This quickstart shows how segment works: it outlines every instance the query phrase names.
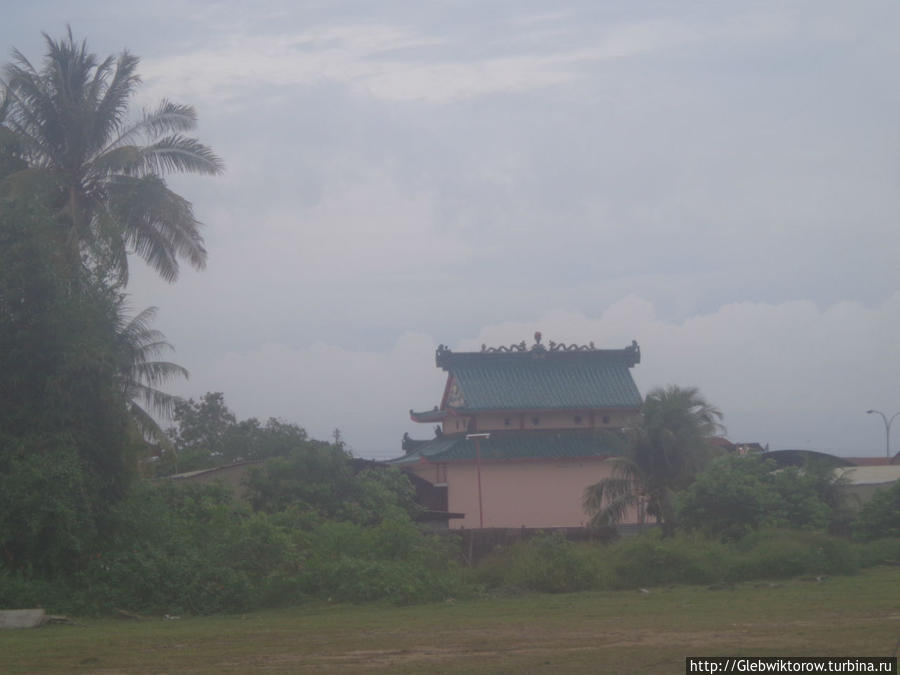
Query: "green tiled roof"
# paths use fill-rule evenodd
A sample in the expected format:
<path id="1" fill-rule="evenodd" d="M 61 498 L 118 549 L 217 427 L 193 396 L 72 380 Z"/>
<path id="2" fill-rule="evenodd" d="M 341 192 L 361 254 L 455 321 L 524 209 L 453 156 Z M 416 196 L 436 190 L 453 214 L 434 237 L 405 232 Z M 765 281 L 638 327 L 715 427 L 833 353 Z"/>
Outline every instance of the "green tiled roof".
<path id="1" fill-rule="evenodd" d="M 510 353 L 465 353 L 439 352 L 437 364 L 447 370 L 457 388 L 452 390 L 446 406 L 462 411 L 545 409 L 640 408 L 642 399 L 629 370 L 639 359 L 639 353 L 628 348 L 624 350 L 596 350 L 577 352 L 550 352 L 545 350 Z"/>
<path id="2" fill-rule="evenodd" d="M 526 432 L 500 432 L 492 434 L 490 438 L 479 439 L 482 461 L 521 459 L 553 459 L 595 457 L 602 457 L 621 454 L 621 450 L 607 438 L 588 432 L 561 432 L 530 431 Z M 431 462 L 445 462 L 474 460 L 476 456 L 476 441 L 462 436 L 444 436 L 433 439 L 407 455 L 389 462 L 398 465 L 411 464 L 424 459 Z"/>

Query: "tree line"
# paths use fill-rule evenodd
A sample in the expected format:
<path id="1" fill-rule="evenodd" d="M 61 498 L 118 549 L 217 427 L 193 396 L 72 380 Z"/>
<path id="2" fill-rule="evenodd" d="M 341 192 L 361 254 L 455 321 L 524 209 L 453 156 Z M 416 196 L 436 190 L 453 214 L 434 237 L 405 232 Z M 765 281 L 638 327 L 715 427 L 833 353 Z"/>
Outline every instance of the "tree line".
<path id="1" fill-rule="evenodd" d="M 126 495 L 134 480 L 136 460 L 146 441 L 164 439 L 154 414 L 170 412 L 175 400 L 159 387 L 172 377 L 188 375 L 182 366 L 160 359 L 170 348 L 163 335 L 151 327 L 155 307 L 133 313 L 127 302 L 129 255 L 144 259 L 164 280 L 175 282 L 183 261 L 202 269 L 208 255 L 190 202 L 167 187 L 166 176 L 175 173 L 220 174 L 224 164 L 211 149 L 189 135 L 198 122 L 193 107 L 167 101 L 136 115 L 130 105 L 139 84 L 138 58 L 126 51 L 101 60 L 69 31 L 61 40 L 45 35 L 46 55 L 37 67 L 16 49 L 0 77 L 0 373 L 0 475 L 4 484 L 0 546 L 7 566 L 53 569 L 77 557 L 78 533 L 102 531 L 106 508 Z"/>
<path id="2" fill-rule="evenodd" d="M 176 282 L 182 263 L 201 269 L 208 258 L 199 224 L 190 202 L 167 187 L 166 177 L 174 173 L 220 174 L 223 160 L 191 135 L 198 121 L 192 107 L 167 101 L 136 115 L 130 104 L 139 85 L 138 58 L 128 52 L 100 59 L 69 31 L 60 40 L 45 35 L 46 53 L 38 67 L 16 50 L 0 76 L 0 606 L 40 605 L 78 612 L 103 612 L 117 606 L 147 611 L 208 612 L 287 604 L 309 599 L 421 601 L 477 592 L 482 582 L 458 569 L 453 539 L 424 536 L 413 523 L 417 513 L 412 486 L 400 472 L 354 462 L 336 433 L 332 443 L 309 438 L 301 426 L 280 420 L 238 420 L 217 391 L 186 402 L 164 392 L 165 383 L 188 372 L 166 358 L 172 347 L 152 325 L 156 308 L 134 311 L 128 304 L 129 256 L 139 257 L 167 281 Z M 584 497 L 596 525 L 611 525 L 633 511 L 659 523 L 670 540 L 680 528 L 723 541 L 740 541 L 772 527 L 829 528 L 839 520 L 833 484 L 823 472 L 776 472 L 752 459 L 716 457 L 710 442 L 723 416 L 694 389 L 671 387 L 648 393 L 640 424 L 619 439 L 626 449 L 609 479 L 589 488 Z M 182 488 L 145 479 L 241 460 L 266 459 L 248 478 L 246 502 L 216 486 Z M 505 567 L 552 575 L 551 590 L 572 589 L 565 579 L 580 579 L 580 554 L 550 537 Z M 867 538 L 900 535 L 900 487 L 878 498 L 857 531 Z M 660 560 L 653 543 L 624 553 Z M 163 430 L 157 420 L 170 414 L 175 426 Z"/>
<path id="3" fill-rule="evenodd" d="M 201 226 L 189 201 L 169 188 L 165 178 L 174 173 L 220 174 L 224 163 L 209 147 L 189 135 L 198 124 L 194 108 L 166 100 L 137 114 L 130 105 L 140 83 L 137 58 L 127 51 L 100 59 L 69 31 L 59 40 L 45 34 L 46 55 L 38 66 L 16 50 L 0 76 L 0 607 L 41 606 L 76 612 L 104 612 L 116 607 L 150 611 L 210 612 L 289 603 L 312 597 L 421 599 L 445 593 L 453 558 L 442 544 L 423 537 L 412 521 L 417 512 L 410 483 L 401 474 L 353 461 L 337 434 L 332 443 L 309 438 L 302 427 L 279 420 L 237 420 L 220 393 L 210 392 L 197 401 L 179 399 L 165 392 L 164 384 L 188 370 L 166 359 L 172 347 L 152 323 L 157 309 L 133 310 L 128 304 L 129 259 L 140 258 L 168 282 L 176 282 L 182 263 L 202 270 L 207 258 Z M 159 478 L 175 472 L 241 460 L 271 459 L 248 476 L 246 502 L 218 486 L 179 486 Z M 157 421 L 169 417 L 175 425 L 165 430 Z"/>

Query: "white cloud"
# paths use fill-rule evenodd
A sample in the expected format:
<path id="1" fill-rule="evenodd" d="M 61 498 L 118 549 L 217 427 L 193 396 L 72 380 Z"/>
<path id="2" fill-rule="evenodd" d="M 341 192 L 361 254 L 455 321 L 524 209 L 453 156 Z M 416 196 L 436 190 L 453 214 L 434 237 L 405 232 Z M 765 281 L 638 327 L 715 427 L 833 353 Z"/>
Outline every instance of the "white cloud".
<path id="1" fill-rule="evenodd" d="M 730 304 L 679 323 L 659 319 L 652 304 L 638 297 L 626 297 L 596 316 L 561 310 L 548 312 L 535 321 L 500 323 L 484 326 L 475 337 L 451 346 L 459 352 L 532 340 L 533 332 L 542 330 L 544 342 L 593 343 L 599 348 L 622 348 L 637 338 L 642 348 L 642 362 L 632 370 L 642 392 L 664 385 L 695 386 L 725 413 L 725 422 L 732 440 L 770 442 L 773 448 L 804 447 L 846 454 L 880 455 L 884 429 L 864 413 L 870 407 L 892 412 L 900 407 L 896 384 L 900 379 L 900 347 L 894 337 L 900 332 L 900 292 L 878 307 L 867 308 L 855 303 L 840 303 L 821 309 L 808 302 Z M 278 416 L 304 425 L 314 436 L 325 437 L 338 426 L 359 455 L 385 458 L 399 454 L 399 440 L 405 430 L 415 437 L 430 437 L 431 427 L 409 423 L 408 408 L 425 409 L 439 402 L 445 375 L 434 366 L 434 350 L 440 337 L 405 332 L 388 351 L 356 350 L 320 343 L 301 349 L 273 343 L 245 352 L 232 352 L 210 364 L 209 371 L 197 377 L 193 387 L 225 390 L 228 400 L 243 416 Z"/>
<path id="2" fill-rule="evenodd" d="M 208 98 L 224 102 L 245 95 L 248 88 L 263 85 L 281 87 L 336 82 L 384 100 L 442 103 L 497 93 L 521 92 L 567 83 L 584 76 L 584 68 L 587 64 L 624 59 L 675 48 L 703 41 L 770 37 L 782 29 L 776 22 L 759 21 L 693 25 L 680 20 L 657 19 L 621 22 L 584 36 L 570 26 L 567 34 L 558 30 L 541 34 L 544 43 L 521 48 L 512 53 L 467 56 L 474 46 L 446 36 L 429 35 L 409 26 L 383 24 L 337 25 L 263 36 L 232 32 L 218 39 L 217 45 L 145 60 L 142 67 L 148 86 L 143 93 L 150 101 L 164 94 Z M 445 46 L 445 53 L 426 55 L 417 50 Z M 507 36 L 497 38 L 497 43 L 509 46 L 515 42 Z M 526 27 L 532 22 L 522 19 L 516 23 Z M 541 23 L 546 17 L 531 17 Z"/>
<path id="3" fill-rule="evenodd" d="M 616 303 L 595 319 L 576 313 L 550 313 L 536 322 L 485 327 L 476 340 L 464 342 L 462 346 L 516 342 L 541 329 L 546 340 L 584 343 L 592 339 L 598 346 L 621 347 L 635 337 L 641 345 L 643 361 L 633 372 L 643 391 L 668 384 L 699 387 L 706 397 L 724 411 L 731 439 L 770 442 L 776 447 L 810 447 L 851 454 L 878 453 L 883 432 L 863 412 L 869 408 L 900 408 L 896 385 L 900 378 L 900 347 L 894 337 L 900 332 L 900 292 L 876 308 L 867 308 L 857 303 L 843 302 L 820 310 L 811 302 L 729 304 L 712 313 L 694 316 L 680 323 L 658 319 L 651 304 L 635 296 Z"/>
<path id="4" fill-rule="evenodd" d="M 226 391 L 226 401 L 244 416 L 277 417 L 302 424 L 314 437 L 327 438 L 335 428 L 339 428 L 352 450 L 361 456 L 385 459 L 400 455 L 400 439 L 409 419 L 408 409 L 438 402 L 443 380 L 433 366 L 434 340 L 428 335 L 406 333 L 399 337 L 392 349 L 386 352 L 355 351 L 319 342 L 305 349 L 293 349 L 284 345 L 267 344 L 246 353 L 228 353 L 214 364 L 215 387 Z"/>

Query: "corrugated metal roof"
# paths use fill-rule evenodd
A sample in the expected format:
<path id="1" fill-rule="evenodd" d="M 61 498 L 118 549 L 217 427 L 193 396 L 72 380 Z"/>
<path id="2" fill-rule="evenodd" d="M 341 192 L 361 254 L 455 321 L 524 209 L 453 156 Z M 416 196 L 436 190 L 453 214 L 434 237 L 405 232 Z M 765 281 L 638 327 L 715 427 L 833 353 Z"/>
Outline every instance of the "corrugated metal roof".
<path id="1" fill-rule="evenodd" d="M 588 432 L 548 432 L 529 431 L 496 433 L 479 440 L 482 461 L 521 459 L 554 459 L 613 456 L 621 454 L 621 449 L 602 434 L 595 434 Z M 432 462 L 445 462 L 475 460 L 476 456 L 476 441 L 462 436 L 443 436 L 430 441 L 404 457 L 388 461 L 392 464 L 403 465 L 425 460 Z"/>
<path id="2" fill-rule="evenodd" d="M 835 474 L 843 478 L 853 485 L 869 485 L 893 483 L 900 480 L 900 465 L 885 465 L 881 466 L 859 466 L 835 469 Z"/>

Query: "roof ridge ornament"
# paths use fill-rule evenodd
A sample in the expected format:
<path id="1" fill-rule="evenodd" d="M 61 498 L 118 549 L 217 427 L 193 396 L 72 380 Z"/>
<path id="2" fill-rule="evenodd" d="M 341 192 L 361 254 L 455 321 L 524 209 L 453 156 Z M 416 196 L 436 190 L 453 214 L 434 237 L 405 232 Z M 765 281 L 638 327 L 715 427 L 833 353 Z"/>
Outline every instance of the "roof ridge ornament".
<path id="1" fill-rule="evenodd" d="M 517 344 L 513 344 L 508 346 L 488 347 L 484 344 L 481 345 L 481 353 L 501 353 L 524 352 L 528 351 L 537 352 L 586 352 L 599 351 L 592 340 L 586 345 L 559 343 L 552 340 L 548 342 L 549 349 L 541 343 L 543 334 L 539 331 L 534 334 L 535 344 L 529 349 L 524 341 Z M 442 345 L 438 347 L 438 355 L 451 351 Z M 632 350 L 637 350 L 637 344 L 633 341 L 632 346 L 625 349 Z"/>
<path id="2" fill-rule="evenodd" d="M 538 331 L 534 335 L 535 343 L 529 348 L 525 341 L 507 346 L 489 347 L 485 344 L 481 345 L 480 354 L 502 354 L 529 353 L 537 357 L 542 357 L 550 353 L 607 353 L 625 358 L 631 367 L 641 362 L 641 355 L 640 348 L 636 340 L 632 340 L 632 344 L 620 350 L 598 349 L 593 341 L 585 345 L 579 345 L 575 343 L 568 344 L 561 342 L 549 341 L 546 347 L 542 342 L 542 333 Z M 436 351 L 435 360 L 438 367 L 446 368 L 458 356 L 463 357 L 472 356 L 480 352 L 454 354 L 448 346 L 440 344 Z"/>
<path id="3" fill-rule="evenodd" d="M 516 352 L 524 352 L 528 351 L 526 342 L 524 340 L 518 344 L 513 344 L 509 346 L 489 347 L 482 343 L 481 350 L 482 353 L 493 353 Z"/>

